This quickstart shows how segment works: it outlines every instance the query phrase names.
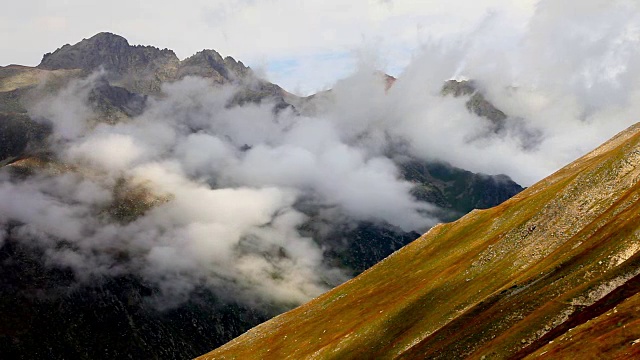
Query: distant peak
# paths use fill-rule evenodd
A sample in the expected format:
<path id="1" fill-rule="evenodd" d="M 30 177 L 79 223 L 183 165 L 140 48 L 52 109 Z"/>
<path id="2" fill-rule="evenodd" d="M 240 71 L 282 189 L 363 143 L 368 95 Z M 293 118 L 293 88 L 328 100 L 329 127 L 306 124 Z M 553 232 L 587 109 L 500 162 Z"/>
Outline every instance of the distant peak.
<path id="1" fill-rule="evenodd" d="M 194 55 L 192 56 L 211 56 L 217 58 L 222 59 L 222 57 L 216 50 L 210 49 L 204 49 L 198 52 Z"/>
<path id="2" fill-rule="evenodd" d="M 457 80 L 453 79 L 445 82 L 441 91 L 441 94 L 445 96 L 449 95 L 453 95 L 455 97 L 470 95 L 476 92 L 476 84 L 471 80 Z"/>
<path id="3" fill-rule="evenodd" d="M 88 39 L 84 39 L 82 40 L 95 41 L 105 40 L 112 41 L 116 41 L 123 42 L 129 45 L 129 43 L 127 39 L 122 36 L 113 33 L 107 32 L 100 32 Z"/>
<path id="4" fill-rule="evenodd" d="M 185 59 L 181 63 L 181 68 L 179 72 L 180 77 L 191 75 L 216 78 L 218 82 L 223 82 L 238 77 L 243 77 L 251 70 L 242 63 L 229 56 L 223 58 L 217 51 L 210 49 L 205 49 Z"/>
<path id="5" fill-rule="evenodd" d="M 65 45 L 52 53 L 46 53 L 38 67 L 51 70 L 60 69 L 80 69 L 91 71 L 103 66 L 108 70 L 119 72 L 125 72 L 134 68 L 142 69 L 155 60 L 168 61 L 178 61 L 177 57 L 173 51 L 167 49 L 161 50 L 152 46 L 131 46 L 126 38 L 119 35 L 107 32 L 101 32 L 91 37 L 83 40 L 73 45 Z"/>

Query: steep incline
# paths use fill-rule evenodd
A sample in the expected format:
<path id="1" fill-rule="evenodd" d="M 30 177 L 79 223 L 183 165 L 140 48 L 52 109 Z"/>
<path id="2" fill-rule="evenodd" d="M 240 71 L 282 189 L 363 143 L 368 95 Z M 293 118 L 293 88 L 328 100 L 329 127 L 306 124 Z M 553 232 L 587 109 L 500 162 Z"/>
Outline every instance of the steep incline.
<path id="1" fill-rule="evenodd" d="M 476 358 L 522 358 L 535 352 L 570 357 L 573 349 L 587 343 L 599 354 L 626 357 L 638 352 L 640 333 L 637 316 L 640 263 L 640 124 L 636 124 L 597 149 L 497 207 L 471 213 L 456 222 L 437 226 L 420 238 L 356 278 L 306 304 L 253 329 L 222 347 L 206 355 L 201 359 L 302 359 L 426 358 L 435 359 Z M 610 319 L 615 316 L 620 317 L 614 324 Z"/>

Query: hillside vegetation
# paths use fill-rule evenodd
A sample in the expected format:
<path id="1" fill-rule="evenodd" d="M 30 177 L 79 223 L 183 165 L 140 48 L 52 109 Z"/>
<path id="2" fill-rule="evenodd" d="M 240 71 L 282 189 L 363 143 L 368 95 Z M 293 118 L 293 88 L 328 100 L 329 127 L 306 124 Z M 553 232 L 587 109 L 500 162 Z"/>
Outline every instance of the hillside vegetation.
<path id="1" fill-rule="evenodd" d="M 304 305 L 264 323 L 200 359 L 363 359 L 367 358 L 440 359 L 472 358 L 476 359 L 542 357 L 554 358 L 637 358 L 640 354 L 640 274 L 640 125 L 636 124 L 593 151 L 500 205 L 491 209 L 474 211 L 455 222 L 436 226 L 423 236 L 357 277 Z"/>

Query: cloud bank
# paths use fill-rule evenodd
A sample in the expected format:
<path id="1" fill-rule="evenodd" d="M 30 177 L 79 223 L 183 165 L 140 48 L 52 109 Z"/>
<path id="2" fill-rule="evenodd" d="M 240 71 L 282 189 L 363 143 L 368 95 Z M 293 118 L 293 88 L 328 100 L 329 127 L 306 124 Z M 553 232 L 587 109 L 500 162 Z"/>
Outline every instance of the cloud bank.
<path id="1" fill-rule="evenodd" d="M 88 281 L 103 276 L 136 274 L 159 289 L 164 305 L 179 303 L 198 287 L 213 289 L 218 296 L 255 305 L 266 303 L 297 304 L 316 296 L 346 279 L 344 271 L 326 265 L 322 243 L 303 235 L 300 229 L 311 219 L 295 206 L 304 199 L 316 208 L 333 209 L 335 221 L 367 221 L 388 223 L 408 231 L 428 228 L 437 220 L 429 215 L 432 205 L 418 202 L 409 194 L 413 184 L 400 179 L 396 165 L 388 158 L 342 140 L 336 122 L 325 118 L 300 116 L 290 109 L 276 113 L 272 103 L 227 107 L 238 89 L 236 85 L 219 87 L 207 79 L 189 78 L 164 86 L 162 98 L 152 99 L 143 114 L 128 121 L 112 124 L 100 122 L 87 103 L 89 92 L 103 74 L 99 72 L 85 79 L 75 81 L 55 96 L 46 97 L 31 106 L 31 115 L 51 122 L 53 130 L 50 140 L 59 162 L 26 179 L 4 171 L 0 189 L 0 218 L 13 239 L 34 243 L 44 249 L 50 264 L 72 268 L 80 280 Z"/>
<path id="2" fill-rule="evenodd" d="M 49 119 L 53 126 L 52 146 L 61 165 L 52 166 L 24 179 L 0 169 L 0 242 L 9 237 L 44 248 L 50 264 L 72 267 L 80 280 L 134 273 L 158 288 L 164 297 L 182 302 L 197 287 L 213 288 L 217 295 L 250 303 L 300 303 L 345 280 L 344 272 L 327 264 L 322 242 L 304 235 L 310 212 L 300 204 L 309 204 L 335 223 L 369 221 L 393 225 L 406 231 L 423 231 L 437 222 L 435 206 L 417 201 L 410 195 L 412 184 L 401 179 L 397 163 L 408 156 L 430 161 L 445 161 L 469 171 L 508 175 L 523 185 L 529 185 L 583 154 L 634 122 L 639 107 L 638 54 L 640 9 L 631 1 L 585 1 L 577 8 L 567 1 L 542 1 L 524 31 L 498 14 L 490 14 L 472 31 L 452 40 L 428 42 L 389 89 L 378 65 L 367 56 L 358 60 L 358 70 L 303 106 L 314 110 L 299 114 L 289 108 L 275 113 L 271 103 L 226 106 L 238 89 L 234 84 L 218 88 L 205 79 L 189 78 L 164 86 L 162 97 L 149 100 L 146 111 L 130 120 L 114 124 L 99 123 L 86 100 L 100 74 L 72 83 L 60 93 L 30 107 L 31 116 Z M 466 104 L 472 95 L 453 97 L 440 94 L 444 81 L 453 78 L 473 78 L 478 91 L 509 116 L 499 131 L 490 120 L 467 111 Z"/>

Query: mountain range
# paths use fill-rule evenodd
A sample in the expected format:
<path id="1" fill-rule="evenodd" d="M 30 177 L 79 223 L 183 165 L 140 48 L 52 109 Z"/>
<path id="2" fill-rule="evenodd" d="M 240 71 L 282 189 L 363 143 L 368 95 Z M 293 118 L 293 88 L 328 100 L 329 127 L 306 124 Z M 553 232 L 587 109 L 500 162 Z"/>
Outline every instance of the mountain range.
<path id="1" fill-rule="evenodd" d="M 0 356 L 7 358 L 182 358 L 195 356 L 223 344 L 254 326 L 299 304 L 274 302 L 260 306 L 225 298 L 205 285 L 196 287 L 186 300 L 165 309 L 154 307 L 151 300 L 158 294 L 157 286 L 134 274 L 124 273 L 87 283 L 78 282 L 78 274 L 71 268 L 49 263 L 49 250 L 18 239 L 23 223 L 7 214 L 0 214 L 5 233 L 0 249 L 0 272 L 3 291 L 0 295 L 0 313 L 4 321 L 0 328 Z M 204 50 L 184 60 L 179 60 L 173 51 L 149 46 L 131 46 L 124 37 L 108 33 L 100 33 L 73 45 L 66 45 L 45 55 L 37 67 L 11 65 L 0 68 L 0 174 L 5 183 L 25 183 L 45 177 L 72 175 L 87 179 L 95 176 L 81 165 L 68 163 L 57 153 L 60 143 L 54 143 L 54 122 L 33 109 L 39 103 L 63 96 L 78 98 L 70 89 L 80 86 L 92 116 L 83 120 L 88 127 L 125 124 L 137 118 L 166 96 L 164 87 L 191 78 L 203 78 L 215 88 L 234 87 L 224 107 L 267 106 L 277 121 L 279 112 L 289 112 L 294 117 L 317 116 L 324 111 L 323 104 L 332 101 L 332 90 L 307 97 L 298 97 L 257 76 L 250 68 L 230 57 L 223 57 L 214 50 Z M 475 209 L 490 208 L 521 192 L 523 188 L 505 175 L 487 175 L 470 172 L 441 161 L 420 159 L 405 151 L 401 145 L 383 149 L 383 153 L 397 167 L 399 180 L 410 183 L 412 200 L 432 207 L 432 215 L 443 221 L 452 221 L 473 210 L 471 218 L 481 215 Z M 374 219 L 354 219 L 327 212 L 326 205 L 302 198 L 294 207 L 308 218 L 297 230 L 323 249 L 323 263 L 337 268 L 349 277 L 357 275 L 407 244 L 411 244 L 404 254 L 428 242 L 425 237 L 411 243 L 420 233 Z M 163 197 L 122 178 L 110 187 L 110 201 L 98 214 L 117 224 L 131 224 L 171 198 L 171 194 Z M 443 84 L 442 96 L 464 97 L 468 111 L 493 123 L 490 132 L 501 133 L 509 117 L 484 98 L 472 81 L 451 81 Z M 383 285 L 371 287 L 367 280 L 394 259 L 406 264 L 393 269 L 399 274 L 418 260 L 404 261 L 401 255 L 394 255 L 372 270 L 306 306 L 314 307 L 317 302 L 342 304 L 346 292 L 334 295 L 353 284 L 365 284 L 372 291 L 398 295 Z M 496 278 L 492 285 L 482 289 L 474 301 L 507 285 L 512 279 Z M 441 246 L 444 252 L 454 243 L 463 248 L 485 246 L 468 244 L 463 240 L 452 240 L 452 244 Z M 288 258 L 283 248 L 263 255 L 267 258 Z M 292 316 L 297 318 L 299 309 L 264 325 L 270 327 Z M 456 311 L 467 311 L 473 303 L 466 300 L 456 304 Z M 370 310 L 367 303 L 348 303 L 365 314 Z M 404 337 L 393 336 L 402 344 L 415 340 L 409 331 Z M 246 143 L 236 149 L 239 153 L 251 151 L 255 144 Z M 383 74 L 375 74 L 390 88 L 394 80 Z M 413 318 L 403 303 L 399 301 L 395 309 Z M 241 340 L 254 336 L 252 331 L 232 344 L 254 344 Z M 227 346 L 219 350 L 243 353 L 247 350 Z M 371 341 L 387 347 L 386 336 Z M 443 228 L 451 225 L 439 225 L 428 234 L 441 233 Z M 125 252 L 113 257 L 125 261 L 131 256 Z M 432 279 L 436 270 L 426 270 L 424 279 Z M 383 282 L 395 275 L 375 276 Z M 332 336 L 339 337 L 343 330 L 331 330 Z M 62 239 L 57 248 L 66 246 L 68 240 Z M 403 320 L 403 329 L 415 329 Z M 311 347 L 300 347 L 299 351 L 310 351 Z M 258 350 L 253 356 L 267 356 Z M 536 193 L 535 189 L 528 189 L 525 194 Z M 195 134 L 201 130 L 195 128 L 188 131 Z"/>

